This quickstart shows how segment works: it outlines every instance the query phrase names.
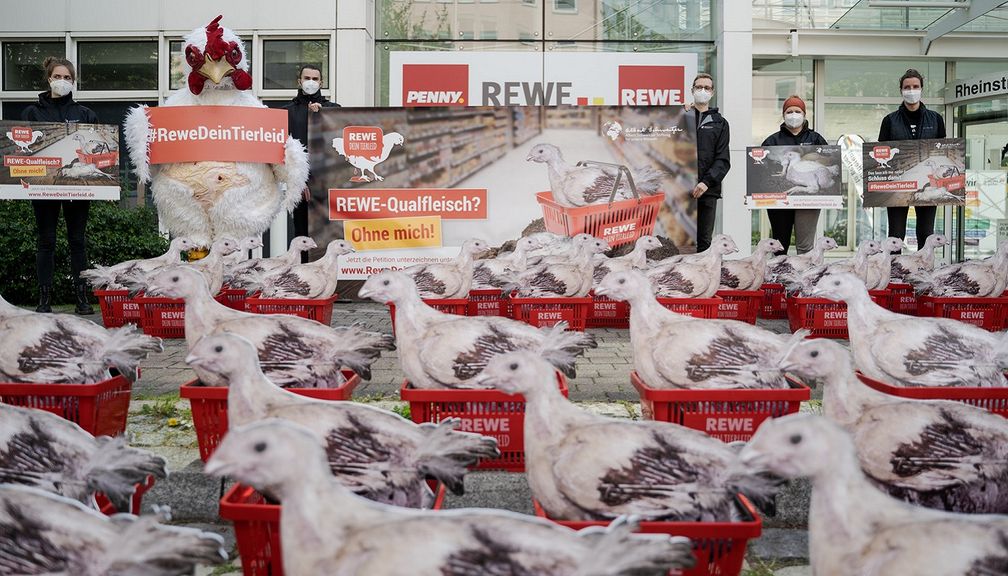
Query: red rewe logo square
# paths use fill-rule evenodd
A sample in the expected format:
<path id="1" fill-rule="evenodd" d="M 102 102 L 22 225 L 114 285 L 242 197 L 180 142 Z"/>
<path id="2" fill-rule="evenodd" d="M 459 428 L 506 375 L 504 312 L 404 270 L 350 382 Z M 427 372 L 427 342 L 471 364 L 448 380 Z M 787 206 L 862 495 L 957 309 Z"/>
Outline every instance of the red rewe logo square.
<path id="1" fill-rule="evenodd" d="M 358 156 L 366 158 L 378 158 L 381 154 L 383 143 L 383 132 L 380 127 L 366 126 L 348 126 L 343 129 L 343 142 L 344 152 L 346 156 Z"/>
<path id="2" fill-rule="evenodd" d="M 872 151 L 873 153 L 873 157 L 877 160 L 888 160 L 891 156 L 891 148 L 888 146 L 875 146 Z"/>
<path id="3" fill-rule="evenodd" d="M 642 106 L 664 106 L 680 104 L 684 104 L 683 93 L 685 82 L 685 71 L 683 66 L 648 66 L 620 65 L 619 70 L 619 105 Z"/>
<path id="4" fill-rule="evenodd" d="M 24 142 L 31 141 L 33 133 L 32 129 L 28 127 L 15 126 L 11 128 L 11 139 L 15 141 L 20 141 Z"/>
<path id="5" fill-rule="evenodd" d="M 403 83 L 402 106 L 407 107 L 432 106 L 464 106 L 468 105 L 469 67 L 465 64 L 404 64 L 403 69 Z"/>

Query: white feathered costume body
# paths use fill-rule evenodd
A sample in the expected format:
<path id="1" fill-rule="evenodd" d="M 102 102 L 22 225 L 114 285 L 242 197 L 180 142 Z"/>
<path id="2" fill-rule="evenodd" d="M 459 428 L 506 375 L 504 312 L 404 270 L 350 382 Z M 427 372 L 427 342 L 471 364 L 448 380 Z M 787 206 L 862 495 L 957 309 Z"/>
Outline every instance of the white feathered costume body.
<path id="1" fill-rule="evenodd" d="M 153 196 L 161 220 L 173 236 L 186 236 L 202 246 L 209 246 L 215 239 L 225 236 L 239 238 L 263 234 L 281 209 L 291 211 L 299 202 L 308 177 L 309 163 L 305 147 L 295 138 L 288 136 L 285 146 L 284 162 L 280 164 L 208 161 L 149 165 L 148 143 L 151 127 L 145 105 L 130 109 L 124 123 L 125 135 L 131 159 L 141 180 L 150 182 Z M 237 106 L 260 108 L 266 107 L 250 90 L 249 63 L 241 40 L 232 30 L 218 26 L 219 17 L 204 28 L 197 28 L 185 37 L 185 70 L 188 80 L 187 85 L 171 94 L 161 106 Z M 281 184 L 286 184 L 286 192 L 281 189 Z"/>

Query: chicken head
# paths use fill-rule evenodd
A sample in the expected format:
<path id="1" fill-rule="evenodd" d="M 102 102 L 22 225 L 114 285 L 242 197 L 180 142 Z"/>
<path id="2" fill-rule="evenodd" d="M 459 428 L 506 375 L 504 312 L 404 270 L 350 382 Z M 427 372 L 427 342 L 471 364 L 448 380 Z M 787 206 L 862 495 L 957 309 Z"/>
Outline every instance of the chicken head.
<path id="1" fill-rule="evenodd" d="M 416 298 L 420 298 L 415 283 L 407 274 L 396 271 L 384 271 L 380 273 L 370 276 L 357 293 L 360 298 L 368 298 L 380 303 L 397 302 L 411 295 Z"/>
<path id="2" fill-rule="evenodd" d="M 250 424 L 236 427 L 229 431 L 205 466 L 205 472 L 212 475 L 232 477 L 241 482 L 282 497 L 282 487 L 286 482 L 299 480 L 306 462 L 329 468 L 324 459 L 324 452 L 311 432 L 302 426 L 275 418 L 269 418 Z"/>
<path id="3" fill-rule="evenodd" d="M 548 163 L 562 159 L 562 154 L 559 148 L 550 144 L 537 144 L 531 148 L 527 156 L 526 161 L 541 163 Z"/>
<path id="4" fill-rule="evenodd" d="M 551 364 L 537 354 L 527 351 L 518 351 L 509 353 L 497 355 L 489 361 L 477 381 L 482 386 L 491 387 L 509 394 L 528 394 L 541 389 L 555 389 L 555 369 Z"/>
<path id="5" fill-rule="evenodd" d="M 838 370 L 848 370 L 851 361 L 849 352 L 839 343 L 824 339 L 810 339 L 808 340 L 797 340 L 793 346 L 788 350 L 781 364 L 782 370 L 810 380 L 822 379 L 836 374 Z"/>
<path id="6" fill-rule="evenodd" d="M 836 301 L 847 301 L 862 296 L 867 297 L 867 290 L 863 281 L 853 274 L 847 273 L 833 273 L 824 275 L 816 284 L 811 292 L 811 296 L 827 298 Z"/>
<path id="7" fill-rule="evenodd" d="M 259 370 L 259 363 L 258 352 L 252 343 L 239 335 L 227 332 L 205 335 L 192 347 L 184 361 L 191 366 L 219 376 L 227 377 L 241 370 Z"/>
<path id="8" fill-rule="evenodd" d="M 184 298 L 204 292 L 209 294 L 209 288 L 205 279 L 201 273 L 189 267 L 180 265 L 167 268 L 154 275 L 148 282 L 146 286 L 146 295 L 151 296 L 156 296 L 172 298 Z"/>
<path id="9" fill-rule="evenodd" d="M 844 431 L 824 417 L 810 414 L 796 414 L 765 421 L 740 453 L 741 462 L 755 470 L 764 471 L 789 479 L 832 474 L 838 457 L 845 456 L 847 460 L 855 461 L 854 446 Z"/>
<path id="10" fill-rule="evenodd" d="M 594 293 L 614 300 L 623 301 L 629 300 L 635 295 L 652 295 L 653 291 L 650 282 L 643 273 L 636 271 L 620 271 L 608 273 L 595 288 Z"/>

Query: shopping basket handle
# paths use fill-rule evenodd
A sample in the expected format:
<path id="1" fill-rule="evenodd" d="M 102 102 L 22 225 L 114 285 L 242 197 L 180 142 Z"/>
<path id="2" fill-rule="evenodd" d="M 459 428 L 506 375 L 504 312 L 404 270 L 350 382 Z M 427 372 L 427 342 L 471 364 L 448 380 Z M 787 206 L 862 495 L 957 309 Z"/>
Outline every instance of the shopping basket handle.
<path id="1" fill-rule="evenodd" d="M 625 165 L 603 162 L 582 160 L 577 162 L 575 166 L 606 166 L 616 168 L 617 172 L 613 187 L 609 197 L 608 204 L 611 205 L 620 186 L 622 176 L 625 175 L 629 186 L 637 202 L 640 203 L 641 199 L 635 185 L 632 175 L 629 170 Z"/>

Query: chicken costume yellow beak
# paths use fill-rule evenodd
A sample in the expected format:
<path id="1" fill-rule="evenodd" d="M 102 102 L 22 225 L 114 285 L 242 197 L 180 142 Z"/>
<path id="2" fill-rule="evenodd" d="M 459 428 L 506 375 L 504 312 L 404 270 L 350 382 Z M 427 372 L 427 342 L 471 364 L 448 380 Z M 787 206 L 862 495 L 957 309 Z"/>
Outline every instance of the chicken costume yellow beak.
<path id="1" fill-rule="evenodd" d="M 223 78 L 231 74 L 235 71 L 235 67 L 230 64 L 223 56 L 220 60 L 215 61 L 207 58 L 203 65 L 196 71 L 201 75 L 217 84 L 219 84 Z"/>

